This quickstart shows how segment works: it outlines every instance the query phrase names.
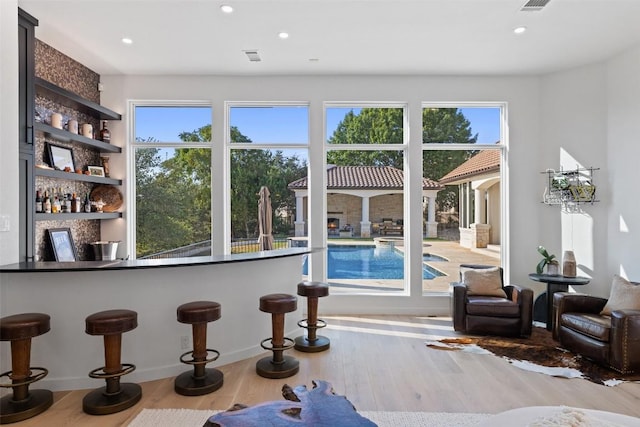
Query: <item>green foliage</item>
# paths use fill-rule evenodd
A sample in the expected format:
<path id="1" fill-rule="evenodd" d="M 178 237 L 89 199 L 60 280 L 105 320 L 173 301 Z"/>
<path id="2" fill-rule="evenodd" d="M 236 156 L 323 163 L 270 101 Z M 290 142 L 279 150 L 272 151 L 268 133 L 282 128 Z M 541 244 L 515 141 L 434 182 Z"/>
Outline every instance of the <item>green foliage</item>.
<path id="1" fill-rule="evenodd" d="M 363 108 L 358 115 L 353 112 L 347 113 L 329 139 L 329 144 L 400 144 L 403 140 L 403 111 L 397 108 Z M 471 135 L 470 123 L 458 109 L 454 108 L 423 109 L 423 142 L 428 143 L 446 143 L 475 144 L 478 135 Z M 403 169 L 402 151 L 330 151 L 327 155 L 327 163 L 344 166 L 385 165 Z M 447 150 L 445 145 L 441 150 L 425 150 L 423 156 L 423 177 L 438 180 L 472 156 L 476 151 L 461 151 Z M 442 211 L 458 205 L 458 187 L 448 187 L 438 193 L 437 202 Z"/>
<path id="2" fill-rule="evenodd" d="M 557 263 L 556 256 L 553 254 L 549 254 L 547 250 L 542 246 L 538 246 L 537 250 L 540 255 L 544 258 L 537 264 L 536 269 L 536 274 L 542 274 L 546 265 L 553 263 Z"/>

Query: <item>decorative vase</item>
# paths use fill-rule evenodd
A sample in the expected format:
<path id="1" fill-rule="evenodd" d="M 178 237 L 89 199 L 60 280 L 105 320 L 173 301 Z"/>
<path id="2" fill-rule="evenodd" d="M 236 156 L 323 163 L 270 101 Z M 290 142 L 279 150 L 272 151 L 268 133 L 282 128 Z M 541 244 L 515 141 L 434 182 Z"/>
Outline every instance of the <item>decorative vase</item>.
<path id="1" fill-rule="evenodd" d="M 547 275 L 551 275 L 556 276 L 554 275 L 559 275 L 559 263 L 555 260 L 548 263 L 547 262 L 546 269 Z"/>
<path id="2" fill-rule="evenodd" d="M 574 252 L 570 250 L 565 250 L 563 256 L 563 277 L 576 277 L 576 262 Z"/>

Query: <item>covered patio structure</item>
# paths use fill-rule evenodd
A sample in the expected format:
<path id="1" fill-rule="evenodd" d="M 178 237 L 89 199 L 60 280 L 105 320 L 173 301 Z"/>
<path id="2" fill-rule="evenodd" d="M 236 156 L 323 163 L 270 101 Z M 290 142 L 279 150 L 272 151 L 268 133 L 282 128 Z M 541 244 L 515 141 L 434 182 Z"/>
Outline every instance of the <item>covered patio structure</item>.
<path id="1" fill-rule="evenodd" d="M 369 237 L 380 232 L 380 227 L 387 223 L 393 224 L 395 230 L 402 232 L 403 216 L 403 188 L 404 176 L 402 170 L 388 166 L 344 166 L 328 165 L 327 170 L 327 231 L 330 236 L 342 233 L 352 236 Z M 307 176 L 289 183 L 288 188 L 296 194 L 295 237 L 307 236 L 307 220 L 308 216 L 306 199 L 308 195 L 308 187 Z M 422 193 L 426 214 L 426 237 L 437 237 L 436 206 L 437 192 L 444 188 L 439 182 L 423 177 Z"/>
<path id="2" fill-rule="evenodd" d="M 440 183 L 446 185 L 459 185 L 459 215 L 460 245 L 467 248 L 485 248 L 489 245 L 500 245 L 500 150 L 482 150 L 440 179 Z"/>

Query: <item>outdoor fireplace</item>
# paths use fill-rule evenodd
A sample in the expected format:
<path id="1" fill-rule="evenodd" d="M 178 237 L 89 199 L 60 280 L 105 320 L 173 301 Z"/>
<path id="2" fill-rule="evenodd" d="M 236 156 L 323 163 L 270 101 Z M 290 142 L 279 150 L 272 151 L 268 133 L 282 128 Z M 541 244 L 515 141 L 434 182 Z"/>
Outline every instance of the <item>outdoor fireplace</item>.
<path id="1" fill-rule="evenodd" d="M 339 233 L 340 221 L 338 218 L 328 218 L 327 221 L 327 226 L 328 234 L 331 235 L 338 235 Z"/>

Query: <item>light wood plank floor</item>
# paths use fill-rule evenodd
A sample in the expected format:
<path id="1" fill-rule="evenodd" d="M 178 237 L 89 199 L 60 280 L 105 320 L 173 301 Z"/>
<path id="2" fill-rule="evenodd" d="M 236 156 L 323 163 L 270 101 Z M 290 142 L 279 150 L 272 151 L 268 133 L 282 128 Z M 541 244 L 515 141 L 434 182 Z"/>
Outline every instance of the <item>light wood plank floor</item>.
<path id="1" fill-rule="evenodd" d="M 295 376 L 281 380 L 264 379 L 255 374 L 255 363 L 261 356 L 219 367 L 225 374 L 225 385 L 214 393 L 200 397 L 187 397 L 174 394 L 172 378 L 143 383 L 143 400 L 134 407 L 117 414 L 102 416 L 92 416 L 82 413 L 81 402 L 86 391 L 56 392 L 52 408 L 37 417 L 13 425 L 18 427 L 50 425 L 61 426 L 125 426 L 144 408 L 226 409 L 235 403 L 254 404 L 269 400 L 280 400 L 282 384 L 311 386 L 314 379 L 329 380 L 337 394 L 344 395 L 361 411 L 420 411 L 494 413 L 525 406 L 563 405 L 609 411 L 640 417 L 640 384 L 628 383 L 611 388 L 579 379 L 568 380 L 519 370 L 498 357 L 428 349 L 423 343 L 428 338 L 453 335 L 450 318 L 406 316 L 325 316 L 329 326 L 320 332 L 331 339 L 331 348 L 327 352 L 312 354 L 289 351 L 300 360 L 300 372 Z M 215 342 L 208 345 L 215 348 Z"/>

